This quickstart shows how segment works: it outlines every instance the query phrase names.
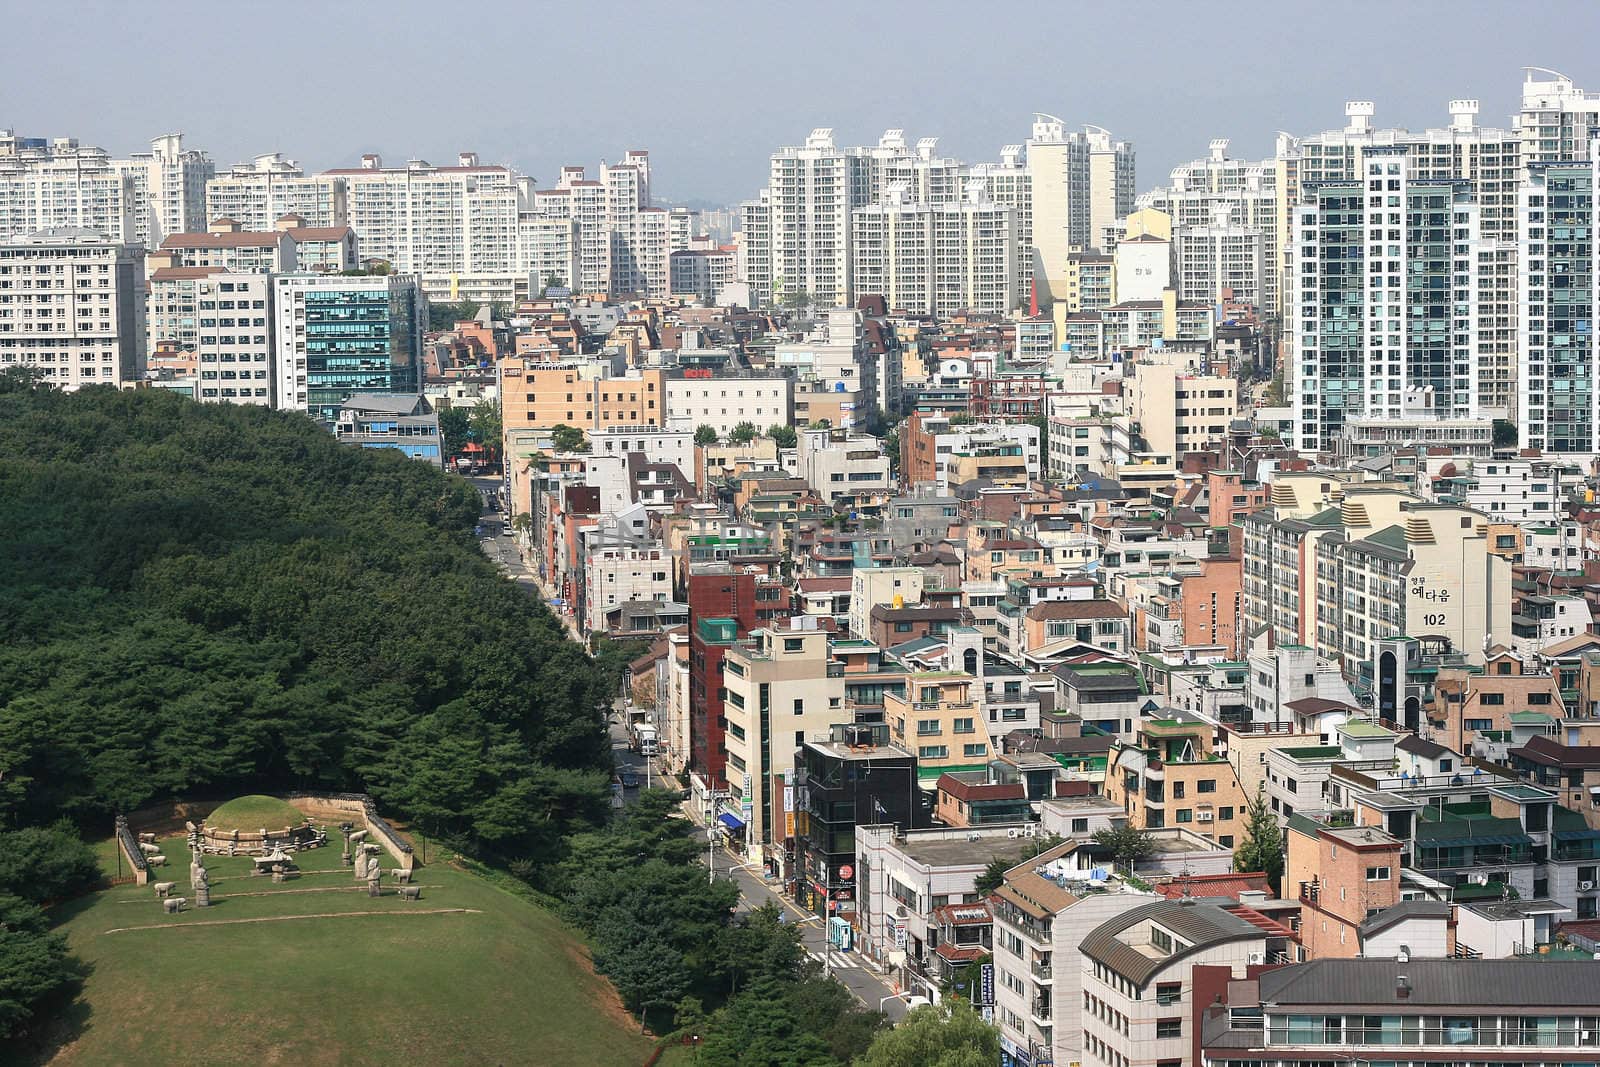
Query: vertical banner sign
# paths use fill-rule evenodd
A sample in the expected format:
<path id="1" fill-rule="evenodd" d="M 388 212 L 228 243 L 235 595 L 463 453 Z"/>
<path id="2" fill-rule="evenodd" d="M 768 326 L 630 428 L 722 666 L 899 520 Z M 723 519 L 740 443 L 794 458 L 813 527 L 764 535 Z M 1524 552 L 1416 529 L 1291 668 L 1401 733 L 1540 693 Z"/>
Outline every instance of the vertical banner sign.
<path id="1" fill-rule="evenodd" d="M 980 966 L 980 995 L 979 1004 L 986 1006 L 992 1006 L 995 1002 L 994 975 L 994 963 L 985 963 Z"/>

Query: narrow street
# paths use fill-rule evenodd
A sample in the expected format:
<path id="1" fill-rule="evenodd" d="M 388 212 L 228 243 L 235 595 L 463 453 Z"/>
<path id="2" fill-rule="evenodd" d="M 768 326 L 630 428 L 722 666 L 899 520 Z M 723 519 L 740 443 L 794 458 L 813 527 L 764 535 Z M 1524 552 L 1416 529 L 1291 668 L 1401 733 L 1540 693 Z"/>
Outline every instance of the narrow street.
<path id="1" fill-rule="evenodd" d="M 799 926 L 806 951 L 867 1008 L 885 1011 L 893 1022 L 898 1022 L 908 1013 L 904 998 L 888 999 L 902 992 L 853 952 L 840 952 L 827 944 L 822 920 L 796 905 L 764 880 L 759 870 L 741 862 L 735 854 L 724 847 L 709 848 L 705 827 L 697 821 L 688 802 L 682 808 L 703 848 L 701 863 L 710 863 L 716 876 L 732 878 L 740 892 L 737 912 L 751 911 L 770 902 L 779 906 L 787 921 Z M 617 778 L 613 782 L 613 804 L 618 808 L 634 801 L 648 780 L 651 785 L 677 787 L 672 780 L 663 781 L 629 746 L 620 697 L 614 703 L 608 726 Z M 486 511 L 480 519 L 482 530 L 480 541 L 486 556 L 499 565 L 503 572 L 534 594 L 549 599 L 550 593 L 541 587 L 521 557 L 513 538 L 503 536 L 503 513 Z M 636 772 L 639 787 L 625 790 L 618 783 L 625 768 Z M 552 608 L 576 642 L 583 639 L 573 620 Z M 473 478 L 481 490 L 492 490 L 500 484 L 496 478 Z"/>

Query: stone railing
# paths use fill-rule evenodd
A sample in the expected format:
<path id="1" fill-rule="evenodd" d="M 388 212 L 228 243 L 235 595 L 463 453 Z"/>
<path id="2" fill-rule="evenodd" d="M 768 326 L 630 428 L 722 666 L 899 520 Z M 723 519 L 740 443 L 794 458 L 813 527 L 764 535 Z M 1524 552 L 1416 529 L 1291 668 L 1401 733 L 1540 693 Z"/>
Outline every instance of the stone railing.
<path id="1" fill-rule="evenodd" d="M 115 821 L 115 836 L 119 850 L 127 860 L 133 872 L 135 884 L 142 886 L 148 883 L 149 865 L 136 837 L 129 827 L 126 817 L 118 814 Z"/>

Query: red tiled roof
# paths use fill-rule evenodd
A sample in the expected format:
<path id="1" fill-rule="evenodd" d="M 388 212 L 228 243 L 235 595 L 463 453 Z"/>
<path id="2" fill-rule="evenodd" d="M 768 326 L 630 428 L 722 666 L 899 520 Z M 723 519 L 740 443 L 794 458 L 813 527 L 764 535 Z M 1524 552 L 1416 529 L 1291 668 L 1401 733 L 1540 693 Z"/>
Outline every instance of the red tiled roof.
<path id="1" fill-rule="evenodd" d="M 1194 898 L 1213 897 L 1228 897 L 1238 901 L 1240 893 L 1250 891 L 1271 892 L 1266 873 L 1229 873 L 1180 877 L 1153 887 L 1158 894 L 1169 899 L 1180 899 L 1186 895 Z"/>

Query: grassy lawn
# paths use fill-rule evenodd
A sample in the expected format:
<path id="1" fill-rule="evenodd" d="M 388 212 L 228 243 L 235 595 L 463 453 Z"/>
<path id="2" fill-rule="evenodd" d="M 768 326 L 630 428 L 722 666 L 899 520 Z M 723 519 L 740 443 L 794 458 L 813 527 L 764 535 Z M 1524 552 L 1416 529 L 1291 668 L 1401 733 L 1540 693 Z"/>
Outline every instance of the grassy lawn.
<path id="1" fill-rule="evenodd" d="M 470 873 L 438 862 L 415 873 L 423 899 L 404 903 L 392 892 L 373 900 L 340 863 L 337 846 L 300 854 L 304 876 L 279 885 L 251 874 L 248 858 L 207 857 L 214 906 L 166 916 L 150 887 L 119 886 L 56 909 L 74 953 L 93 968 L 62 1047 L 46 1062 L 75 1065 L 148 1064 L 460 1064 L 643 1064 L 652 1047 L 618 1006 L 608 985 L 588 971 L 582 946 L 556 917 Z M 154 873 L 188 897 L 188 849 L 181 835 L 159 842 L 171 865 Z M 102 862 L 115 872 L 115 850 L 102 846 Z"/>

